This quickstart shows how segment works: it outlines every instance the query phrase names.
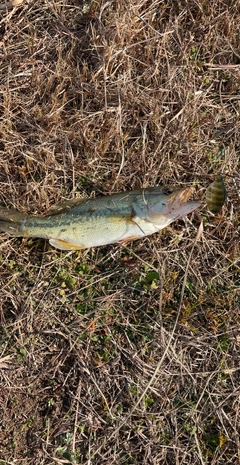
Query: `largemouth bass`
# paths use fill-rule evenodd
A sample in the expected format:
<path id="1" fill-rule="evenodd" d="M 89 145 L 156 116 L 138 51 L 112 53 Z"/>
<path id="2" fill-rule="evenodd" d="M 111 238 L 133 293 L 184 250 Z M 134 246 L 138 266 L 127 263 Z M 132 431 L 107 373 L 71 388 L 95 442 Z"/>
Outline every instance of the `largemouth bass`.
<path id="1" fill-rule="evenodd" d="M 138 239 L 152 234 L 162 229 L 174 221 L 190 213 L 200 206 L 200 201 L 188 201 L 192 192 L 192 188 L 174 190 L 166 188 L 154 187 L 126 192 L 84 200 L 77 199 L 66 201 L 63 205 L 59 204 L 42 217 L 31 215 L 4 207 L 0 207 L 0 230 L 14 236 L 42 238 L 48 239 L 51 245 L 62 250 L 75 250 Z"/>

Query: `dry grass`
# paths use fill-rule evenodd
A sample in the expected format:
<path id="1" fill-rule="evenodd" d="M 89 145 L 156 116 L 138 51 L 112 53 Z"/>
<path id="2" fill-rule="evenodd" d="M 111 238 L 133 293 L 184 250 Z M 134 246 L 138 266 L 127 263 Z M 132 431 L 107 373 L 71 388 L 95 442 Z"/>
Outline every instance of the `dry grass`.
<path id="1" fill-rule="evenodd" d="M 27 241 L 1 236 L 0 402 L 1 406 L 0 464 L 96 464 L 237 465 L 240 459 L 239 444 L 239 351 L 240 347 L 239 290 L 240 281 L 239 228 L 239 177 L 227 180 L 229 199 L 222 218 L 217 220 L 203 209 L 204 233 L 189 256 L 198 227 L 198 219 L 193 216 L 180 221 L 162 233 L 125 247 L 113 246 L 75 253 L 60 253 L 41 240 Z M 239 31 L 240 5 L 238 1 L 132 0 L 93 0 L 88 4 L 81 1 L 26 1 L 19 8 L 1 10 L 0 69 L 0 203 L 29 212 L 41 213 L 61 199 L 82 195 L 92 195 L 159 184 L 183 185 L 195 183 L 198 194 L 204 196 L 206 187 L 218 171 L 236 176 L 239 171 L 239 142 L 240 64 Z M 179 303 L 185 275 L 186 285 L 180 310 Z"/>

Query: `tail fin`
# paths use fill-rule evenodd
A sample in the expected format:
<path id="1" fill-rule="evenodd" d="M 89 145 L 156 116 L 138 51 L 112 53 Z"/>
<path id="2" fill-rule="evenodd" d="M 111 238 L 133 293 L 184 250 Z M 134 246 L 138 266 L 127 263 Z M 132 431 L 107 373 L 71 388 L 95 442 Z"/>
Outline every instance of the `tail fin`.
<path id="1" fill-rule="evenodd" d="M 12 210 L 5 207 L 0 206 L 0 231 L 2 232 L 6 232 L 11 235 L 14 236 L 22 236 L 23 234 L 23 229 L 22 224 L 23 220 L 29 215 L 22 213 L 17 210 Z"/>

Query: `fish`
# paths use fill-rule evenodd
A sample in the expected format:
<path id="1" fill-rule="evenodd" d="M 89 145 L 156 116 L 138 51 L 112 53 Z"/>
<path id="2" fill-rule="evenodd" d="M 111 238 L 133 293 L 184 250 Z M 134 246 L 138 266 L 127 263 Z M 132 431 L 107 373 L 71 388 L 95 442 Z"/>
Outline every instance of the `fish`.
<path id="1" fill-rule="evenodd" d="M 216 214 L 220 213 L 224 204 L 226 200 L 227 194 L 223 178 L 221 174 L 218 174 L 213 182 L 208 187 L 206 191 L 206 200 L 207 206 L 210 212 L 214 214 Z"/>
<path id="2" fill-rule="evenodd" d="M 150 235 L 164 228 L 174 221 L 192 212 L 200 206 L 200 200 L 188 200 L 192 193 L 192 187 L 176 189 L 158 187 L 141 189 L 93 198 L 68 200 L 55 206 L 43 216 L 30 215 L 19 211 L 0 206 L 0 231 L 7 233 L 12 236 L 20 237 L 48 239 L 50 244 L 60 250 L 77 250 L 117 243 L 124 243 Z"/>

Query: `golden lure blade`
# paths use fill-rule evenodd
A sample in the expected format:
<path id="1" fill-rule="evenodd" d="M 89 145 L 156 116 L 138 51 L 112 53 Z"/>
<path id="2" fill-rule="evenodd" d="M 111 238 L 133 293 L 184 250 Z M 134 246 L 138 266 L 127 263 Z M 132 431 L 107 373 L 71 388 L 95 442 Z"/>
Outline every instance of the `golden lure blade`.
<path id="1" fill-rule="evenodd" d="M 209 185 L 206 191 L 206 200 L 207 206 L 210 212 L 214 214 L 216 214 L 220 213 L 227 197 L 225 185 L 222 177 L 219 173 L 213 183 Z"/>
<path id="2" fill-rule="evenodd" d="M 200 206 L 200 201 L 188 201 L 192 192 L 192 188 L 176 189 L 166 189 L 159 187 L 153 187 L 84 200 L 72 200 L 66 201 L 56 206 L 44 216 L 40 217 L 25 214 L 15 210 L 10 210 L 5 207 L 0 207 L 0 230 L 14 236 L 47 238 L 51 245 L 62 250 L 75 250 L 115 243 L 121 243 L 150 235 L 162 229 L 174 221 L 190 213 Z"/>

